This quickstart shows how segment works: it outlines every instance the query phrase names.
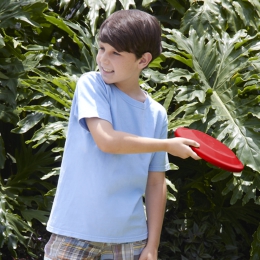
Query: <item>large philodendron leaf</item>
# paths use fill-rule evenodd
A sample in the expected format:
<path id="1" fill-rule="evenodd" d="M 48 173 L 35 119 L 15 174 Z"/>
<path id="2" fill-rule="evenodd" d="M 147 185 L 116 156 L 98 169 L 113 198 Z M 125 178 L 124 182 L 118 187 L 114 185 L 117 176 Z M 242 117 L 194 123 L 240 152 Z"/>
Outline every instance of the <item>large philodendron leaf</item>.
<path id="1" fill-rule="evenodd" d="M 65 141 L 68 124 L 68 122 L 66 121 L 57 121 L 59 122 L 50 123 L 46 125 L 42 128 L 36 131 L 33 136 L 31 140 L 26 141 L 27 144 L 33 142 L 37 142 L 37 144 L 32 147 L 35 148 L 42 144 L 47 143 L 50 141 L 55 141 L 58 139 L 64 139 Z"/>
<path id="2" fill-rule="evenodd" d="M 260 135 L 259 130 L 260 126 L 259 113 L 260 115 L 259 98 L 259 68 L 255 65 L 259 63 L 259 59 L 256 55 L 260 50 L 259 33 L 253 37 L 249 36 L 246 32 L 241 30 L 231 38 L 226 32 L 214 39 L 205 33 L 202 37 L 198 36 L 195 30 L 191 29 L 188 39 L 178 31 L 174 30 L 166 30 L 170 34 L 166 35 L 168 40 L 172 41 L 172 44 L 164 44 L 164 47 L 170 51 L 165 53 L 165 56 L 180 61 L 191 69 L 198 77 L 197 84 L 187 84 L 178 87 L 178 93 L 175 98 L 178 103 L 199 101 L 197 105 L 186 107 L 183 119 L 195 114 L 202 114 L 204 118 L 191 124 L 191 127 L 196 128 L 209 133 L 233 149 L 244 164 L 254 170 L 260 172 Z"/>
<path id="3" fill-rule="evenodd" d="M 209 34 L 215 34 L 215 31 L 221 32 L 222 31 L 231 31 L 234 33 L 238 32 L 241 29 L 246 28 L 253 34 L 257 32 L 260 24 L 259 20 L 260 16 L 260 5 L 258 0 L 251 1 L 249 0 L 236 0 L 232 1 L 228 0 L 209 0 L 205 1 L 194 1 L 190 8 L 185 14 L 182 20 L 181 27 L 181 32 L 188 33 L 188 31 L 191 26 L 195 26 L 196 32 L 202 36 L 206 30 Z"/>
<path id="4" fill-rule="evenodd" d="M 57 2 L 61 11 L 62 10 L 61 16 L 68 20 L 70 19 L 74 21 L 76 20 L 78 21 L 82 17 L 84 17 L 86 23 L 91 32 L 92 36 L 96 36 L 97 26 L 101 16 L 101 12 L 105 12 L 105 18 L 111 14 L 116 8 L 119 1 L 124 9 L 129 9 L 130 4 L 131 5 L 135 6 L 135 2 L 132 0 L 122 0 L 118 1 L 114 0 L 84 0 L 80 1 L 76 0 L 61 0 Z"/>
<path id="5" fill-rule="evenodd" d="M 35 22 L 30 18 L 35 15 L 36 16 L 41 14 L 43 10 L 47 7 L 47 4 L 43 2 L 45 1 L 39 2 L 41 1 L 27 0 L 21 0 L 17 1 L 11 0 L 1 0 L 0 5 L 0 26 L 1 28 L 5 28 L 10 27 L 10 25 L 14 26 L 17 21 L 21 22 L 25 22 L 25 23 L 34 27 L 39 25 Z"/>
<path id="6" fill-rule="evenodd" d="M 14 209 L 14 205 L 18 206 L 17 205 L 17 194 L 9 193 L 7 194 L 4 188 L 0 184 L 0 194 L 1 198 L 0 203 L 0 220 L 1 218 L 0 227 L 1 232 L 0 235 L 0 247 L 2 247 L 5 242 L 8 246 L 8 248 L 15 256 L 18 242 L 25 246 L 28 242 L 28 236 L 25 235 L 29 232 L 34 232 L 30 225 L 23 220 L 21 218 L 19 215 L 12 212 Z"/>
<path id="7" fill-rule="evenodd" d="M 100 17 L 100 10 L 102 10 L 103 9 L 106 13 L 107 18 L 114 10 L 115 10 L 117 1 L 115 0 L 105 0 L 107 1 L 101 0 L 84 0 L 84 8 L 88 7 L 89 9 L 87 16 L 87 20 L 91 23 L 90 24 L 92 35 L 95 35 L 97 30 L 97 23 Z M 135 1 L 133 0 L 119 0 L 124 10 L 125 9 L 129 9 L 131 5 L 135 7 Z"/>
<path id="8" fill-rule="evenodd" d="M 258 90 L 257 83 L 252 85 L 253 89 L 251 93 L 248 93 L 248 97 L 245 98 L 239 95 L 239 89 L 235 83 L 239 74 L 234 77 L 233 82 L 225 83 L 222 88 L 223 92 L 218 91 L 214 91 L 211 100 L 212 107 L 216 109 L 213 127 L 215 127 L 214 132 L 214 136 L 221 140 L 232 149 L 235 149 L 237 155 L 244 164 L 256 171 L 260 172 L 260 158 L 259 154 L 260 144 L 260 134 L 259 136 L 260 120 L 253 114 L 259 115 L 259 97 L 252 92 Z"/>
<path id="9" fill-rule="evenodd" d="M 127 10 L 131 8 L 137 8 L 137 5 L 140 4 L 144 7 L 148 6 L 154 2 L 157 2 L 154 0 L 145 0 L 141 1 L 129 0 L 83 0 L 81 5 L 80 1 L 72 0 L 69 1 L 70 9 L 70 13 L 72 9 L 72 12 L 76 10 L 74 18 L 78 19 L 83 14 L 85 17 L 85 22 L 88 21 L 92 34 L 95 35 L 100 21 L 111 15 L 115 11 L 117 11 L 122 9 Z M 181 5 L 177 3 L 179 1 L 173 1 L 180 7 L 177 9 L 181 8 Z M 183 12 L 183 7 L 182 10 Z"/>
<path id="10" fill-rule="evenodd" d="M 222 31 L 225 27 L 225 20 L 222 18 L 224 17 L 223 12 L 221 6 L 218 1 L 210 0 L 211 1 L 206 1 L 200 2 L 194 1 L 193 3 L 182 19 L 181 28 L 181 32 L 186 33 L 189 29 L 191 25 L 197 25 L 196 29 L 203 35 L 203 32 L 206 31 L 211 32 L 215 30 Z"/>

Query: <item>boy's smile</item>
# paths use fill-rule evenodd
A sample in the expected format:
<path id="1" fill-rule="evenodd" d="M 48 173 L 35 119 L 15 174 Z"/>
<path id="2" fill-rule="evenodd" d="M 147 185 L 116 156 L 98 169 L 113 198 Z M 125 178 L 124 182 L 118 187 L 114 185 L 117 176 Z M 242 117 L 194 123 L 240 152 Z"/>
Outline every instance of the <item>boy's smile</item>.
<path id="1" fill-rule="evenodd" d="M 114 71 L 112 70 L 108 70 L 102 67 L 102 70 L 106 73 L 112 73 Z"/>

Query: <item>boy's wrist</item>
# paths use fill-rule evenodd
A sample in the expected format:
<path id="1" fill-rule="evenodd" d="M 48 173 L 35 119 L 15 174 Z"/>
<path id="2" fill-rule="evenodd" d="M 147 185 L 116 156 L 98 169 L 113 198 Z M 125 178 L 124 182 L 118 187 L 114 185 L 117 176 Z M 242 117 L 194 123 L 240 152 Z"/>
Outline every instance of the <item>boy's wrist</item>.
<path id="1" fill-rule="evenodd" d="M 150 249 L 150 251 L 157 252 L 158 250 L 159 245 L 159 241 L 150 239 L 149 240 L 149 237 L 147 242 L 146 247 Z"/>
<path id="2" fill-rule="evenodd" d="M 170 149 L 170 144 L 169 139 L 164 139 L 162 140 L 163 142 L 163 151 L 168 152 Z"/>

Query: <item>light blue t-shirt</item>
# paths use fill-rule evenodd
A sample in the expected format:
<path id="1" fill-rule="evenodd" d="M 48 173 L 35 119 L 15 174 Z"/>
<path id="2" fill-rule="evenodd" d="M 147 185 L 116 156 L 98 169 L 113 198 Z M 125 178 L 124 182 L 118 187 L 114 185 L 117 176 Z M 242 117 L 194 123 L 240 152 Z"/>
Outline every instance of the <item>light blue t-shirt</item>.
<path id="1" fill-rule="evenodd" d="M 55 199 L 47 227 L 48 231 L 58 234 L 96 242 L 121 243 L 139 241 L 147 238 L 147 226 L 142 199 L 146 186 L 148 171 L 163 171 L 170 170 L 167 153 L 163 152 L 136 154 L 111 154 L 102 152 L 95 143 L 85 123 L 85 118 L 96 117 L 109 121 L 115 130 L 122 131 L 145 137 L 160 138 L 167 139 L 167 117 L 165 109 L 148 95 L 145 102 L 140 102 L 130 97 L 113 85 L 106 85 L 97 71 L 83 74 L 78 81 L 72 105 L 63 159 Z"/>

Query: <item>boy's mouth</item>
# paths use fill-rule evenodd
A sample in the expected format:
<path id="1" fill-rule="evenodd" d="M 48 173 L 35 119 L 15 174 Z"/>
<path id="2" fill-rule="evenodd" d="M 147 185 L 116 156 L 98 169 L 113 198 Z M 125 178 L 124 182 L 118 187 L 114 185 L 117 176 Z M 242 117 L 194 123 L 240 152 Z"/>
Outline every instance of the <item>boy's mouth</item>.
<path id="1" fill-rule="evenodd" d="M 115 71 L 108 69 L 107 69 L 103 67 L 102 66 L 102 70 L 107 73 L 111 73 Z"/>

